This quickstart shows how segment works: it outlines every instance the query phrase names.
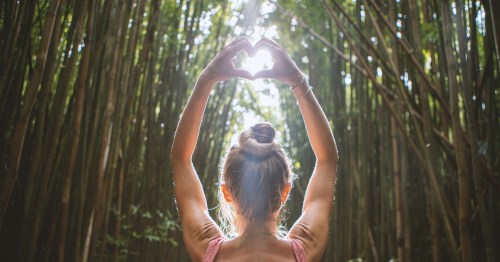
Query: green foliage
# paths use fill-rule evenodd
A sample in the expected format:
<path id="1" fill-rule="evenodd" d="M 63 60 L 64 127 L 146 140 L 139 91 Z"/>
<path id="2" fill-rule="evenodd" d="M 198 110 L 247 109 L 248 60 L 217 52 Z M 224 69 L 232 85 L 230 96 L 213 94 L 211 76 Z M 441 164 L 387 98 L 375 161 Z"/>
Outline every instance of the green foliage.
<path id="1" fill-rule="evenodd" d="M 439 31 L 438 22 L 436 21 L 435 21 L 427 23 L 423 23 L 421 28 L 422 32 L 422 42 L 427 44 L 430 45 L 437 43 L 439 39 Z"/>
<path id="2" fill-rule="evenodd" d="M 159 243 L 170 244 L 174 246 L 178 246 L 178 241 L 173 233 L 180 230 L 180 225 L 176 222 L 175 217 L 170 210 L 163 212 L 159 210 L 150 211 L 141 209 L 140 205 L 130 205 L 130 216 L 128 219 L 126 214 L 119 214 L 116 209 L 112 209 L 112 213 L 115 217 L 115 219 L 122 221 L 130 221 L 130 223 L 122 224 L 119 238 L 110 234 L 106 234 L 103 245 L 111 250 L 118 249 L 120 260 L 125 260 L 129 256 L 139 256 L 141 252 L 128 249 L 132 240 L 145 240 L 151 243 L 157 242 Z M 111 254 L 105 254 L 106 257 L 113 255 Z M 141 227 L 136 226 L 141 224 Z"/>
<path id="3" fill-rule="evenodd" d="M 124 226 L 124 230 L 126 228 L 132 232 L 132 236 L 137 239 L 145 239 L 151 242 L 169 242 L 177 246 L 176 240 L 170 237 L 169 234 L 176 230 L 180 230 L 180 225 L 178 225 L 172 212 L 168 209 L 165 214 L 161 210 L 156 210 L 153 212 L 147 211 L 149 210 L 142 211 L 137 207 L 135 207 L 135 211 L 132 215 L 137 224 L 138 220 L 135 219 L 144 220 L 138 224 L 147 225 L 143 230 L 135 229 L 131 227 Z"/>

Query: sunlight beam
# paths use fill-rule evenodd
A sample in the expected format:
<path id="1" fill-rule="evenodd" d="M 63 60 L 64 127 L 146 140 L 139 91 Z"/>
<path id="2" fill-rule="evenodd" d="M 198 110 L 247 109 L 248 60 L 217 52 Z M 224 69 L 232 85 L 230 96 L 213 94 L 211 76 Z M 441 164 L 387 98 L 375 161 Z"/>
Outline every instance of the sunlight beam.
<path id="1" fill-rule="evenodd" d="M 265 50 L 259 50 L 253 55 L 255 56 L 250 56 L 245 59 L 242 64 L 242 69 L 246 70 L 252 74 L 253 75 L 258 72 L 263 70 L 270 69 L 271 69 L 274 63 L 274 62 L 269 51 Z"/>

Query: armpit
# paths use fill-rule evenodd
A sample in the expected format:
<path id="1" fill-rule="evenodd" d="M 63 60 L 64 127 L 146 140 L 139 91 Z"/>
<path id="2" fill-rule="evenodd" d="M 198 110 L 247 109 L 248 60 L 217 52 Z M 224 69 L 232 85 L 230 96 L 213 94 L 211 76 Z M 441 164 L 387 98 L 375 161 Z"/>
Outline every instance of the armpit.
<path id="1" fill-rule="evenodd" d="M 214 221 L 210 221 L 201 225 L 198 229 L 196 229 L 193 235 L 193 237 L 197 242 L 202 241 L 207 241 L 208 239 L 208 242 L 214 239 L 222 236 L 222 233 Z"/>
<path id="2" fill-rule="evenodd" d="M 303 242 L 313 242 L 317 240 L 314 233 L 310 228 L 304 221 L 300 221 L 293 226 L 290 232 L 290 237 L 292 237 L 300 240 Z"/>
<path id="3" fill-rule="evenodd" d="M 183 232 L 183 236 L 185 245 L 188 252 L 190 256 L 193 261 L 201 261 L 210 241 L 217 238 L 222 236 L 222 233 L 219 229 L 217 225 L 213 221 L 209 221 L 200 225 L 195 229 L 188 233 L 185 229 Z"/>
<path id="4" fill-rule="evenodd" d="M 306 253 L 308 261 L 319 261 L 326 247 L 327 242 L 328 238 L 328 228 L 318 228 L 313 227 L 307 223 L 308 222 L 303 219 L 297 222 L 292 228 L 289 234 L 289 237 L 301 241 Z"/>

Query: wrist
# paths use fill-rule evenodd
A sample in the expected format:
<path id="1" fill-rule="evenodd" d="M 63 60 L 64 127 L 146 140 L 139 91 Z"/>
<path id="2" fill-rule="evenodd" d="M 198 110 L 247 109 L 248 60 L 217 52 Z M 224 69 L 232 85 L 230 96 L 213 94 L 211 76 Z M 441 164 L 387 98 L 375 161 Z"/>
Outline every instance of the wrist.
<path id="1" fill-rule="evenodd" d="M 301 73 L 301 78 L 296 81 L 295 82 L 294 84 L 290 84 L 290 90 L 291 90 L 295 93 L 299 91 L 301 89 L 307 89 L 308 83 L 306 75 L 303 73 Z"/>
<path id="2" fill-rule="evenodd" d="M 301 95 L 309 89 L 309 85 L 307 81 L 305 81 L 297 85 L 290 88 L 290 89 L 296 96 L 300 96 Z"/>
<path id="3" fill-rule="evenodd" d="M 198 78 L 197 83 L 200 84 L 207 85 L 212 87 L 214 85 L 218 82 L 216 79 L 212 69 L 208 67 L 201 72 Z"/>
<path id="4" fill-rule="evenodd" d="M 304 81 L 304 82 L 292 88 L 291 89 L 294 94 L 294 96 L 297 98 L 295 99 L 299 99 L 303 97 L 312 91 L 313 87 L 309 85 L 310 84 L 306 81 Z"/>
<path id="5" fill-rule="evenodd" d="M 307 82 L 307 79 L 305 74 L 301 72 L 296 76 L 297 79 L 290 83 L 290 89 L 292 90 L 302 85 Z"/>

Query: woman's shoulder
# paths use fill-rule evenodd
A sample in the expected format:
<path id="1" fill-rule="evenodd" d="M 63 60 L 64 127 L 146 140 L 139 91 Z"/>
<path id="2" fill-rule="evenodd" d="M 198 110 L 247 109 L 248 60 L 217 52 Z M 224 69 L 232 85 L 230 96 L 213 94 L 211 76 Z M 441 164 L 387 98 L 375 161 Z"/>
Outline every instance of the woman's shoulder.
<path id="1" fill-rule="evenodd" d="M 327 234 L 319 234 L 310 228 L 306 223 L 298 222 L 294 226 L 287 236 L 293 244 L 295 253 L 298 258 L 297 257 L 297 261 L 319 261 L 323 254 L 327 244 L 328 239 L 323 236 Z"/>
<path id="2" fill-rule="evenodd" d="M 224 236 L 220 230 L 215 223 L 207 223 L 200 227 L 189 234 L 184 230 L 183 235 L 184 243 L 188 252 L 190 256 L 193 261 L 204 261 L 203 259 L 206 254 L 206 252 L 210 245 L 214 245 L 218 241 L 222 242 Z"/>
<path id="3" fill-rule="evenodd" d="M 226 240 L 224 236 L 220 236 L 213 239 L 208 243 L 208 246 L 205 253 L 203 257 L 203 262 L 210 262 L 214 261 L 215 257 L 216 257 L 219 250 L 224 240 Z"/>
<path id="4" fill-rule="evenodd" d="M 301 241 L 297 239 L 292 238 L 288 238 L 291 243 L 293 251 L 296 261 L 301 262 L 305 262 L 306 260 L 306 256 L 304 247 Z"/>

